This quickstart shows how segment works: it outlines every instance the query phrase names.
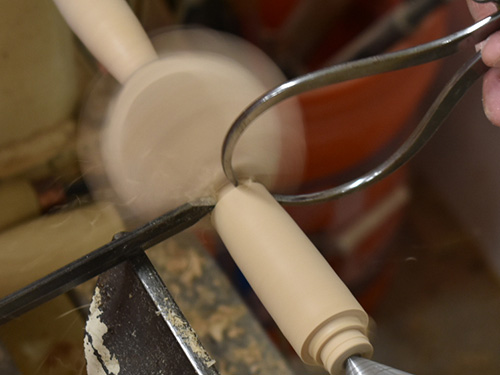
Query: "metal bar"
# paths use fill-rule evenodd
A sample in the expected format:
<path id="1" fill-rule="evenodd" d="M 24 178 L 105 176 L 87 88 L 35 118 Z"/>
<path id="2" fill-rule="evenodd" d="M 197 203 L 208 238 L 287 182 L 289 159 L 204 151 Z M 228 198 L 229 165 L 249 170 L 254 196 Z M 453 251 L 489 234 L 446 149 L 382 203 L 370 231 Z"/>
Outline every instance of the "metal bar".
<path id="1" fill-rule="evenodd" d="M 157 308 L 157 315 L 162 317 L 175 337 L 180 347 L 191 364 L 196 374 L 203 375 L 219 375 L 218 369 L 214 366 L 215 362 L 202 345 L 199 339 L 166 287 L 153 265 L 146 254 L 142 253 L 130 259 L 132 266 L 142 285 Z"/>
<path id="2" fill-rule="evenodd" d="M 294 195 L 274 195 L 279 202 L 287 204 L 308 204 L 329 201 L 362 189 L 369 185 L 381 180 L 395 171 L 411 159 L 431 138 L 468 90 L 488 69 L 482 61 L 480 51 L 461 67 L 439 95 L 415 129 L 402 145 L 388 158 L 382 163 L 366 173 L 353 180 L 332 188 L 313 193 Z"/>
<path id="3" fill-rule="evenodd" d="M 257 117 L 273 106 L 288 98 L 298 95 L 302 93 L 329 85 L 378 74 L 389 72 L 423 64 L 449 56 L 465 48 L 470 48 L 496 31 L 500 29 L 500 11 L 465 29 L 432 42 L 403 50 L 336 65 L 313 72 L 284 83 L 261 96 L 242 112 L 232 125 L 226 136 L 223 146 L 222 155 L 222 166 L 227 177 L 234 185 L 238 184 L 237 177 L 232 167 L 232 156 L 238 141 L 242 134 Z M 335 191 L 324 194 L 313 193 L 308 196 L 278 195 L 274 197 L 282 203 L 302 204 L 319 202 L 336 198 L 341 195 L 337 188 Z M 348 186 L 344 186 L 343 195 L 358 189 L 366 184 L 366 179 L 362 181 L 354 181 Z"/>
<path id="4" fill-rule="evenodd" d="M 0 325 L 70 290 L 76 286 L 92 278 L 148 248 L 184 230 L 196 223 L 213 209 L 213 205 L 197 205 L 187 203 L 131 232 L 126 233 L 109 243 L 19 290 L 0 300 Z"/>

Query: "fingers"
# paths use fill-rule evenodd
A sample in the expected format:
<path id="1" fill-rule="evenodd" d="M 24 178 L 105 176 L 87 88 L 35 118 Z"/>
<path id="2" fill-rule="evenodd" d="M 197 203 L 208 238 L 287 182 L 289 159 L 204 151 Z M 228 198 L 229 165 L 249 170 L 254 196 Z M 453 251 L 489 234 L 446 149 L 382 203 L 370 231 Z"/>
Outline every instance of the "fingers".
<path id="1" fill-rule="evenodd" d="M 483 60 L 486 65 L 492 67 L 485 75 L 483 81 L 483 104 L 484 112 L 489 121 L 495 125 L 500 126 L 500 32 L 496 32 L 490 36 L 484 41 L 477 45 L 477 48 L 481 50 Z M 474 20 L 478 21 L 496 12 L 498 9 L 496 3 L 478 3 L 473 0 L 467 0 L 467 4 Z"/>
<path id="2" fill-rule="evenodd" d="M 486 65 L 492 67 L 500 67 L 500 32 L 496 32 L 490 36 L 487 40 L 480 45 L 483 60 Z"/>
<path id="3" fill-rule="evenodd" d="M 469 8 L 470 12 L 475 20 L 477 21 L 486 17 L 496 12 L 497 11 L 497 7 L 495 3 L 478 3 L 473 0 L 467 0 L 467 4 Z"/>
<path id="4" fill-rule="evenodd" d="M 487 66 L 494 67 L 500 67 L 500 32 L 496 32 L 487 39 L 476 46 L 477 50 L 481 50 L 484 62 Z M 473 17 L 476 21 L 484 18 L 498 11 L 497 4 L 492 2 L 484 3 L 479 3 L 473 0 L 467 0 L 467 4 Z"/>
<path id="5" fill-rule="evenodd" d="M 485 114 L 490 122 L 491 122 L 495 125 L 500 126 L 500 68 L 492 68 L 485 74 L 483 82 L 483 105 Z"/>

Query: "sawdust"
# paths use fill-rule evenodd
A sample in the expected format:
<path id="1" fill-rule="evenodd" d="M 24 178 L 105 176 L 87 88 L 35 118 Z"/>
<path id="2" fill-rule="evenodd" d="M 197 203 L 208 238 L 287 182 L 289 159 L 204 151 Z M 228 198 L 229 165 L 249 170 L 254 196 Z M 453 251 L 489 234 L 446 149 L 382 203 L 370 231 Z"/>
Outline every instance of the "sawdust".
<path id="1" fill-rule="evenodd" d="M 222 343 L 227 338 L 235 338 L 244 333 L 246 331 L 237 325 L 238 320 L 245 315 L 246 311 L 245 307 L 241 305 L 232 306 L 226 305 L 219 305 L 217 310 L 208 316 L 204 314 L 197 314 L 196 311 L 190 311 L 190 320 L 193 326 L 201 337 L 209 336 L 218 343 Z"/>
<path id="2" fill-rule="evenodd" d="M 201 277 L 203 273 L 203 262 L 201 258 L 197 256 L 193 251 L 186 252 L 188 261 L 187 267 L 184 269 L 180 279 L 185 285 L 190 285 L 193 281 L 193 280 L 197 279 Z"/>
<path id="3" fill-rule="evenodd" d="M 292 370 L 272 345 L 265 333 L 256 322 L 214 261 L 204 250 L 192 245 L 198 243 L 190 236 L 164 242 L 148 254 L 172 295 L 205 347 L 217 361 L 217 367 L 220 373 L 226 375 L 260 375 L 269 374 L 292 375 Z"/>
<path id="4" fill-rule="evenodd" d="M 232 352 L 236 357 L 245 363 L 250 366 L 260 363 L 263 359 L 262 353 L 262 349 L 259 344 L 255 341 L 251 341 L 246 348 L 237 348 Z M 255 365 L 252 373 L 256 371 Z"/>
<path id="5" fill-rule="evenodd" d="M 159 266 L 169 273 L 177 276 L 179 281 L 186 286 L 190 287 L 194 281 L 200 278 L 203 274 L 204 260 L 193 251 L 186 249 L 177 252 L 175 248 L 168 248 L 168 257 L 164 258 L 159 256 L 152 255 L 158 266 Z"/>
<path id="6" fill-rule="evenodd" d="M 196 284 L 195 287 L 196 292 L 198 295 L 203 297 L 203 302 L 209 305 L 214 306 L 216 305 L 217 299 L 217 294 L 215 290 L 203 284 Z"/>
<path id="7" fill-rule="evenodd" d="M 224 339 L 226 335 L 233 337 L 238 334 L 238 330 L 235 325 L 238 320 L 245 314 L 245 309 L 241 306 L 234 306 L 220 305 L 214 314 L 209 317 L 208 324 L 209 328 L 208 331 L 211 337 L 218 342 L 220 342 Z"/>
<path id="8" fill-rule="evenodd" d="M 204 362 L 207 367 L 210 367 L 214 365 L 216 361 L 210 357 L 210 356 L 201 344 L 195 332 L 186 320 L 179 316 L 176 312 L 172 311 L 165 311 L 168 320 L 182 340 L 191 350 L 194 354 Z"/>

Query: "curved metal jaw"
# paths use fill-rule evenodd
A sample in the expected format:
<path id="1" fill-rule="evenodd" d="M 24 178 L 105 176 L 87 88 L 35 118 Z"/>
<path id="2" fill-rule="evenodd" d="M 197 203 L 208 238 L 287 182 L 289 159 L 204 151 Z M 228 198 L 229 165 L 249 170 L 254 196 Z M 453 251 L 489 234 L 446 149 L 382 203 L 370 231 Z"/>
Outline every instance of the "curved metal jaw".
<path id="1" fill-rule="evenodd" d="M 227 177 L 236 187 L 238 180 L 232 168 L 232 155 L 240 136 L 257 117 L 273 106 L 288 98 L 319 88 L 333 84 L 416 66 L 447 57 L 465 49 L 473 50 L 475 45 L 500 29 L 500 11 L 462 30 L 437 40 L 411 48 L 335 65 L 292 79 L 269 91 L 255 101 L 235 120 L 227 134 L 223 145 L 222 156 L 222 166 Z M 296 195 L 275 194 L 276 201 L 285 204 L 307 204 L 329 201 L 361 189 L 369 184 L 375 183 L 393 172 L 405 163 L 422 148 L 466 92 L 469 87 L 487 71 L 487 67 L 482 63 L 479 51 L 455 74 L 410 136 L 386 161 L 358 178 L 337 186 L 321 191 Z"/>

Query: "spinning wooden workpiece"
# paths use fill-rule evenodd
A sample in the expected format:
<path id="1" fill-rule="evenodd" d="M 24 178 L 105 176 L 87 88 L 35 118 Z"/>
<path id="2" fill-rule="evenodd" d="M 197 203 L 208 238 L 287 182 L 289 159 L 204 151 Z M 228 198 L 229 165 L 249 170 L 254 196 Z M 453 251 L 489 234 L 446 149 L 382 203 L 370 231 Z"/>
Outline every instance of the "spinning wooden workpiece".
<path id="1" fill-rule="evenodd" d="M 96 57 L 123 86 L 113 103 L 101 139 L 102 160 L 111 185 L 122 204 L 145 218 L 153 217 L 186 202 L 207 197 L 218 201 L 212 215 L 212 222 L 233 257 L 260 298 L 297 352 L 306 363 L 323 366 L 332 374 L 344 373 L 346 360 L 353 355 L 371 356 L 372 348 L 367 338 L 368 317 L 359 304 L 308 239 L 267 190 L 279 184 L 279 175 L 289 177 L 301 167 L 300 132 L 281 120 L 288 114 L 273 108 L 244 136 L 235 156 L 234 165 L 240 178 L 252 180 L 237 187 L 228 184 L 220 165 L 220 152 L 224 136 L 235 117 L 253 99 L 265 91 L 265 85 L 240 63 L 219 54 L 206 52 L 172 53 L 160 59 L 143 30 L 123 0 L 54 0 L 69 24 Z M 274 69 L 259 65 L 259 69 Z"/>

